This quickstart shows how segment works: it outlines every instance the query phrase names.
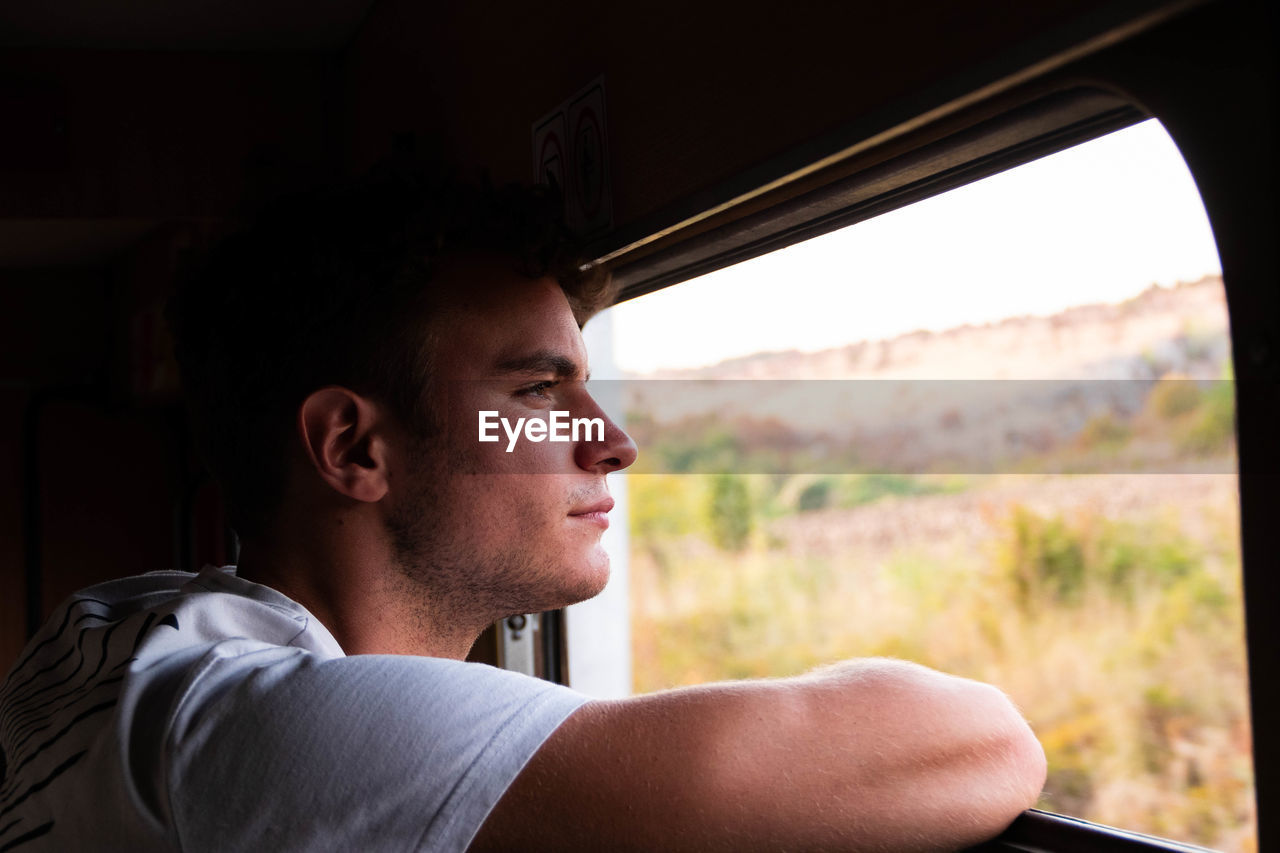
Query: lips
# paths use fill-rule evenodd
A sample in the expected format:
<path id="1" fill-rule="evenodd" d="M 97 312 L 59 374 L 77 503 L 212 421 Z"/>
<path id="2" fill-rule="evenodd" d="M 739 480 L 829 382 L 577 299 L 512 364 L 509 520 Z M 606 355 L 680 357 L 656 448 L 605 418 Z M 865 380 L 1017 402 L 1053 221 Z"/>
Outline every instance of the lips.
<path id="1" fill-rule="evenodd" d="M 569 515 L 576 516 L 582 516 L 598 514 L 606 514 L 612 510 L 615 504 L 614 498 L 607 496 L 590 505 L 573 510 Z"/>
<path id="2" fill-rule="evenodd" d="M 614 506 L 614 501 L 610 496 L 606 496 L 592 504 L 576 509 L 569 514 L 570 518 L 596 525 L 603 529 L 607 529 L 609 525 L 608 513 Z"/>

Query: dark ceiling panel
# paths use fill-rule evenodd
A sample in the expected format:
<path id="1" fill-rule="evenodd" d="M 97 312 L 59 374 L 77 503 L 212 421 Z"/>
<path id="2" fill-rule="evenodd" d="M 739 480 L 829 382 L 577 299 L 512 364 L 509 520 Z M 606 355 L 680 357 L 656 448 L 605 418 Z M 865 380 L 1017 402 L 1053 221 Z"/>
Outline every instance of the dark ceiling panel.
<path id="1" fill-rule="evenodd" d="M 0 4 L 0 44 L 12 46 L 158 50 L 332 50 L 344 46 L 356 33 L 375 0 L 207 0 L 110 0 L 48 0 Z"/>

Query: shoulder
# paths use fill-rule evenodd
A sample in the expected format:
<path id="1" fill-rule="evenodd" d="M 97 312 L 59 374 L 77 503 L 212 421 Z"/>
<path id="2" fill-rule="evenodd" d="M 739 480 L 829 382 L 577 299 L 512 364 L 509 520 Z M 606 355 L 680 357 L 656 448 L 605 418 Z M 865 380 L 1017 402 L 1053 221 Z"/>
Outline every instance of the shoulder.
<path id="1" fill-rule="evenodd" d="M 463 849 L 511 782 L 552 732 L 587 699 L 567 688 L 479 664 L 408 656 L 360 656 L 323 660 L 306 653 L 245 666 L 247 658 L 233 664 L 240 677 L 219 680 L 229 687 L 196 699 L 178 722 L 170 755 L 169 792 L 180 837 L 223 832 L 223 848 L 264 849 L 285 846 L 335 846 L 359 849 L 401 843 L 432 849 Z M 219 802 L 218 826 L 210 827 L 209 802 Z"/>

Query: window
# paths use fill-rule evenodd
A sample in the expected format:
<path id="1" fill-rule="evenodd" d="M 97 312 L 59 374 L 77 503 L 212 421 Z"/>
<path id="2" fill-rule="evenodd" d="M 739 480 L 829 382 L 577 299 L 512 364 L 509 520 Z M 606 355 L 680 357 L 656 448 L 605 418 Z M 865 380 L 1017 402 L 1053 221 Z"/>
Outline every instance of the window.
<path id="1" fill-rule="evenodd" d="M 1209 225 L 1181 156 L 1158 123 L 1147 121 L 899 210 L 616 306 L 586 329 L 596 377 L 621 379 L 615 393 L 641 448 L 641 461 L 614 489 L 625 494 L 630 525 L 613 535 L 615 578 L 602 601 L 570 609 L 570 676 L 585 690 L 615 695 L 719 679 L 792 674 L 846 656 L 893 655 L 998 684 L 1023 708 L 1046 748 L 1051 768 L 1042 808 L 1228 851 L 1256 848 L 1244 641 L 1230 355 L 1225 297 Z M 592 638 L 590 650 L 571 646 L 579 626 Z"/>

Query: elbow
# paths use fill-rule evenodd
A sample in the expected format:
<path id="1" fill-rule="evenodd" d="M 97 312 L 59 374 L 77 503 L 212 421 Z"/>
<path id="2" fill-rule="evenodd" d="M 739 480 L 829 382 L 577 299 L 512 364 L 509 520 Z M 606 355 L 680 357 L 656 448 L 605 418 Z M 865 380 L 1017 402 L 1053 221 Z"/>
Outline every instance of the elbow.
<path id="1" fill-rule="evenodd" d="M 1023 720 L 1023 727 L 1025 734 L 1022 740 L 1026 773 L 1025 778 L 1029 795 L 1028 807 L 1035 804 L 1043 791 L 1047 778 L 1047 760 L 1043 747 L 1028 725 Z"/>
<path id="2" fill-rule="evenodd" d="M 1041 795 L 1047 778 L 1047 762 L 1044 749 L 1027 723 L 1015 708 L 1013 712 L 1017 722 L 1007 739 L 1008 762 L 1010 766 L 1014 801 L 1018 804 L 1019 811 L 1033 806 Z"/>
<path id="3" fill-rule="evenodd" d="M 912 667 L 899 667 L 900 680 L 920 685 L 921 692 L 893 690 L 903 704 L 886 703 L 901 720 L 914 721 L 925 754 L 932 750 L 937 759 L 937 783 L 951 794 L 938 800 L 958 805 L 998 831 L 1039 799 L 1047 777 L 1047 764 L 1043 748 L 1020 711 L 1003 691 L 989 684 Z"/>
<path id="4" fill-rule="evenodd" d="M 1043 748 L 1028 724 L 1011 700 L 996 688 L 982 685 L 982 689 L 989 691 L 990 714 L 989 718 L 993 726 L 987 758 L 996 775 L 1004 783 L 992 787 L 991 796 L 991 816 L 997 832 L 1005 827 L 1024 810 L 1035 805 L 1043 789 L 1047 775 L 1047 762 Z"/>

